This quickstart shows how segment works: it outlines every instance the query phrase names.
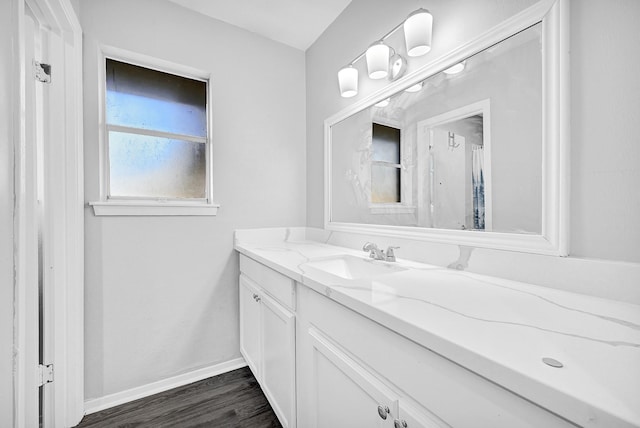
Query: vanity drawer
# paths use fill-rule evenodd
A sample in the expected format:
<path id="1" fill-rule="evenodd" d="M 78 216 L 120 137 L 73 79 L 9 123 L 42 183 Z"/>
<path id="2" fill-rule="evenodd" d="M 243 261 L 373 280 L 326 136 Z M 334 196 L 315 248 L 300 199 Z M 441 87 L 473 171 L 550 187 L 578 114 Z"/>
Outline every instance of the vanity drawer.
<path id="1" fill-rule="evenodd" d="M 563 419 L 418 344 L 359 314 L 309 289 L 302 287 L 298 292 L 298 314 L 301 324 L 301 330 L 317 329 L 354 359 L 398 390 L 400 398 L 414 403 L 452 427 L 533 428 L 543 427 L 566 428 L 576 426 Z"/>
<path id="2" fill-rule="evenodd" d="M 280 303 L 288 308 L 293 310 L 295 306 L 294 289 L 294 280 L 285 276 L 240 253 L 240 272 L 250 278 Z"/>

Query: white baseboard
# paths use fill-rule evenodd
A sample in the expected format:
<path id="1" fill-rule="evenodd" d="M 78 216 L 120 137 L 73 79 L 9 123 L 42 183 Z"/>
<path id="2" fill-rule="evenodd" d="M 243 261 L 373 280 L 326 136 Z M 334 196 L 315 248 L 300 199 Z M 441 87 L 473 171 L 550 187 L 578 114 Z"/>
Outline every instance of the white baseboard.
<path id="1" fill-rule="evenodd" d="M 182 386 L 237 369 L 248 366 L 243 357 L 196 370 L 131 389 L 98 398 L 86 400 L 84 403 L 85 414 L 95 413 L 112 407 Z"/>

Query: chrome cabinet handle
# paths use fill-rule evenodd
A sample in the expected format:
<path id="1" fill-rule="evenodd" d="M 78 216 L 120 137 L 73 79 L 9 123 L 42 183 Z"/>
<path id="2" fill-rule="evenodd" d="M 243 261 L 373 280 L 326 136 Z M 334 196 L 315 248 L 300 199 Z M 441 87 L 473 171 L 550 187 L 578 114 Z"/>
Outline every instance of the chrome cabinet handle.
<path id="1" fill-rule="evenodd" d="M 262 299 L 256 294 L 253 294 L 253 297 L 256 302 L 258 302 Z"/>
<path id="2" fill-rule="evenodd" d="M 378 413 L 380 417 L 384 420 L 388 419 L 387 418 L 387 416 L 390 412 L 390 410 L 388 406 L 386 406 L 383 408 L 380 404 L 378 407 Z"/>
<path id="3" fill-rule="evenodd" d="M 394 422 L 394 428 L 407 428 L 408 426 L 406 421 L 404 420 L 395 419 Z"/>

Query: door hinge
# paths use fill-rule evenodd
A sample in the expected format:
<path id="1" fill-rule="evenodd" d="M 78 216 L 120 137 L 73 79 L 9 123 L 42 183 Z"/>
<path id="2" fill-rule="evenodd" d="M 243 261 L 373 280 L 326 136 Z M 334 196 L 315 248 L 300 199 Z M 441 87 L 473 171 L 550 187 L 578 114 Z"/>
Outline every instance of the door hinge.
<path id="1" fill-rule="evenodd" d="M 38 373 L 39 385 L 37 386 L 42 386 L 48 383 L 53 382 L 54 378 L 54 372 L 53 364 L 47 365 L 38 365 Z"/>
<path id="2" fill-rule="evenodd" d="M 51 64 L 41 63 L 34 60 L 34 73 L 36 80 L 45 83 L 51 83 Z"/>

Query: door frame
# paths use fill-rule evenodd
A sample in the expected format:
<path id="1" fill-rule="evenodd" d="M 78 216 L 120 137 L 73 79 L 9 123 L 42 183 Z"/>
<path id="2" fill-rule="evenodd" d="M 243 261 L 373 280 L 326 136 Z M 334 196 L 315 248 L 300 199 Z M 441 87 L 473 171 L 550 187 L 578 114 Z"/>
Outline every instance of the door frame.
<path id="1" fill-rule="evenodd" d="M 14 57 L 12 79 L 14 163 L 14 356 L 14 427 L 30 426 L 38 409 L 37 380 L 38 355 L 33 353 L 33 344 L 38 342 L 38 325 L 29 319 L 38 311 L 37 287 L 33 293 L 33 272 L 38 270 L 37 252 L 33 253 L 33 231 L 37 229 L 37 205 L 26 189 L 34 173 L 32 162 L 27 156 L 29 144 L 27 137 L 25 48 L 26 39 L 24 14 L 26 4 L 37 14 L 41 24 L 52 34 L 51 51 L 52 77 L 50 102 L 44 106 L 51 116 L 51 125 L 46 137 L 50 143 L 50 150 L 45 150 L 43 161 L 48 188 L 52 190 L 44 222 L 47 239 L 44 258 L 48 261 L 46 269 L 50 274 L 47 286 L 51 291 L 45 307 L 52 325 L 48 327 L 53 345 L 48 363 L 54 364 L 54 382 L 50 384 L 53 407 L 44 422 L 45 428 L 75 426 L 84 416 L 84 202 L 83 175 L 82 66 L 82 33 L 79 21 L 69 0 L 10 0 L 12 4 Z"/>

